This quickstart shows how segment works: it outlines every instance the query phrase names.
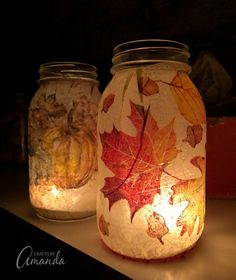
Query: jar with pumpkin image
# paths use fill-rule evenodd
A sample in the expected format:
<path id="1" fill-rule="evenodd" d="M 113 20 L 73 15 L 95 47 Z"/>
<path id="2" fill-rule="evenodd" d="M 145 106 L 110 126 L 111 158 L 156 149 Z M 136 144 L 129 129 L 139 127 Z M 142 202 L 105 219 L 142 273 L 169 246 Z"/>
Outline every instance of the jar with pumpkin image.
<path id="1" fill-rule="evenodd" d="M 199 92 L 190 79 L 188 75 L 191 69 L 188 63 L 189 55 L 188 47 L 180 42 L 165 40 L 151 39 L 123 43 L 114 48 L 113 65 L 111 71 L 113 75 L 102 96 L 98 113 L 98 181 L 97 222 L 100 235 L 105 244 L 113 251 L 129 258 L 146 260 L 167 259 L 178 256 L 192 248 L 200 237 L 204 228 L 205 204 L 206 115 L 204 105 Z"/>
<path id="2" fill-rule="evenodd" d="M 29 187 L 30 201 L 36 212 L 41 217 L 56 220 L 75 220 L 91 216 L 96 213 L 96 178 L 97 172 L 96 143 L 97 108 L 100 98 L 98 86 L 96 67 L 88 64 L 76 62 L 51 62 L 40 65 L 39 71 L 40 76 L 38 89 L 33 97 L 29 108 L 28 129 L 29 161 Z"/>

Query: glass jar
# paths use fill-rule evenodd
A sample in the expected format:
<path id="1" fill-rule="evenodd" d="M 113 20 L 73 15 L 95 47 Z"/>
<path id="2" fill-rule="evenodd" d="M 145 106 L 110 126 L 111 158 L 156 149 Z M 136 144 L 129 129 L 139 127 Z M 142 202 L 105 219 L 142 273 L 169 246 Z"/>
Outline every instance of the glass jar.
<path id="1" fill-rule="evenodd" d="M 96 148 L 97 107 L 101 96 L 98 89 L 98 84 L 96 70 L 94 66 L 77 62 L 53 62 L 40 65 L 39 71 L 40 75 L 39 84 L 39 88 L 32 99 L 29 110 L 28 131 L 29 139 L 29 175 L 30 183 L 29 188 L 30 196 L 30 200 L 38 215 L 45 218 L 57 220 L 73 220 L 87 217 L 95 214 L 96 210 L 96 183 L 95 185 L 97 171 Z"/>
<path id="2" fill-rule="evenodd" d="M 205 211 L 205 155 L 206 133 L 206 118 L 204 106 L 200 94 L 188 76 L 191 68 L 188 64 L 189 53 L 186 45 L 175 41 L 151 39 L 151 40 L 132 41 L 116 46 L 114 51 L 112 72 L 113 76 L 102 96 L 98 113 L 98 183 L 100 187 L 97 203 L 97 221 L 100 234 L 103 241 L 112 251 L 134 259 L 164 259 L 179 255 L 193 247 L 203 231 Z"/>

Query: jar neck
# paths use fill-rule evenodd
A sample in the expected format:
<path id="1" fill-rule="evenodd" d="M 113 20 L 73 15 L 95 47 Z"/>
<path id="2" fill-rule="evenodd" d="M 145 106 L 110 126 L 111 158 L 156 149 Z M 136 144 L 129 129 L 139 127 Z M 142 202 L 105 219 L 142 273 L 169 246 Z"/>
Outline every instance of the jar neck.
<path id="1" fill-rule="evenodd" d="M 40 77 L 39 82 L 46 81 L 44 80 L 69 79 L 80 79 L 91 80 L 98 83 L 97 78 L 97 69 L 95 66 L 88 64 L 76 62 L 51 62 L 49 63 L 41 64 L 39 70 Z"/>
<path id="2" fill-rule="evenodd" d="M 113 66 L 111 69 L 111 73 L 113 74 L 120 70 L 130 68 L 134 68 L 152 65 L 156 64 L 160 68 L 163 66 L 165 69 L 167 65 L 172 66 L 176 69 L 180 68 L 179 69 L 183 71 L 189 72 L 191 68 L 188 64 L 188 60 L 190 56 L 188 49 L 186 45 L 179 42 L 175 41 L 156 39 L 148 39 L 146 40 L 132 41 L 125 43 L 119 45 L 115 47 L 113 51 L 114 55 L 112 60 Z"/>

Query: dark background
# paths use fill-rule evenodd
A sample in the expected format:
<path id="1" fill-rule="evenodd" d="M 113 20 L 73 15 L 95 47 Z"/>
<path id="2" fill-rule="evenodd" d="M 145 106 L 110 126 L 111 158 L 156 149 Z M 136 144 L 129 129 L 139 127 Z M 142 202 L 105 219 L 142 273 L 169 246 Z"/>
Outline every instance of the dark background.
<path id="1" fill-rule="evenodd" d="M 149 38 L 160 38 L 180 41 L 188 45 L 191 52 L 190 65 L 193 65 L 201 51 L 210 51 L 233 79 L 233 88 L 227 93 L 226 100 L 220 100 L 220 105 L 212 108 L 207 108 L 207 115 L 222 116 L 236 116 L 236 5 L 235 0 L 99 0 L 51 0 L 15 1 L 10 0 L 1 2 L 1 78 L 0 125 L 0 162 L 21 162 L 22 158 L 20 145 L 27 146 L 27 114 L 29 103 L 38 86 L 37 81 L 39 77 L 38 70 L 41 63 L 56 61 L 76 61 L 88 63 L 97 66 L 101 93 L 111 78 L 110 70 L 113 48 L 118 44 L 128 41 Z M 24 161 L 28 158 L 25 152 Z"/>
<path id="2" fill-rule="evenodd" d="M 236 78 L 236 0 L 197 0 L 193 1 L 177 0 L 84 0 L 12 1 L 3 4 L 2 15 L 4 17 L 2 37 L 2 44 L 5 49 L 2 53 L 2 58 L 7 60 L 3 68 L 5 76 L 4 81 L 6 88 L 4 95 L 10 95 L 22 92 L 30 99 L 37 88 L 38 70 L 39 64 L 51 61 L 68 60 L 86 62 L 97 65 L 100 83 L 100 90 L 103 91 L 105 86 L 111 77 L 110 72 L 112 53 L 112 49 L 118 44 L 126 41 L 147 38 L 162 38 L 182 41 L 189 46 L 191 55 L 190 65 L 194 60 L 201 50 L 208 50 L 214 54 L 219 61 L 226 69 L 235 82 Z"/>

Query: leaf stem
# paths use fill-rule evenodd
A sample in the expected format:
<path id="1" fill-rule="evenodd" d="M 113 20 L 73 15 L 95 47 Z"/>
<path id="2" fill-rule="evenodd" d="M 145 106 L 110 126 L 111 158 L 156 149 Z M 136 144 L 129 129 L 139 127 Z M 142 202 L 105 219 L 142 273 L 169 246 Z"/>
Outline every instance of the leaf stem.
<path id="1" fill-rule="evenodd" d="M 149 112 L 150 108 L 150 106 L 149 106 L 143 119 L 144 120 L 142 128 L 140 135 L 140 144 L 136 155 L 134 160 L 128 173 L 124 180 L 113 190 L 110 192 L 109 192 L 105 194 L 109 194 L 109 195 L 113 193 L 117 190 L 126 182 L 130 175 L 135 165 L 135 163 L 136 163 L 142 148 L 142 141 L 144 132 L 146 125 Z"/>
<path id="2" fill-rule="evenodd" d="M 183 87 L 182 86 L 174 85 L 171 83 L 166 82 L 162 80 L 155 80 L 155 82 L 159 82 L 170 86 L 183 89 Z"/>

